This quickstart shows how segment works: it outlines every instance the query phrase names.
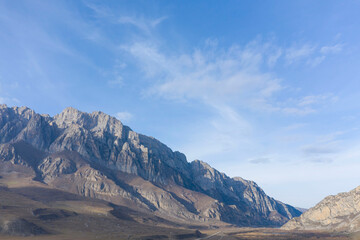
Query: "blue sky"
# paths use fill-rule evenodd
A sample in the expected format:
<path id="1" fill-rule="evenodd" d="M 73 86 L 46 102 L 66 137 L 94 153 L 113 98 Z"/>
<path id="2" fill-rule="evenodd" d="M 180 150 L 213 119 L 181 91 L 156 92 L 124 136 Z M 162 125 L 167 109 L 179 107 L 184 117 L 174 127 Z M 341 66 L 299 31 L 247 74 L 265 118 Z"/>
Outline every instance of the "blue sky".
<path id="1" fill-rule="evenodd" d="M 327 195 L 349 190 L 360 185 L 360 123 L 359 119 L 360 109 L 360 1 L 249 1 L 15 1 L 0 1 L 0 102 L 10 106 L 25 105 L 41 113 L 57 114 L 69 105 L 88 112 L 99 110 L 117 117 L 137 132 L 156 137 L 174 150 L 184 151 L 189 161 L 200 159 L 231 176 L 238 176 L 256 181 L 268 194 L 284 202 L 303 207 L 311 207 Z"/>

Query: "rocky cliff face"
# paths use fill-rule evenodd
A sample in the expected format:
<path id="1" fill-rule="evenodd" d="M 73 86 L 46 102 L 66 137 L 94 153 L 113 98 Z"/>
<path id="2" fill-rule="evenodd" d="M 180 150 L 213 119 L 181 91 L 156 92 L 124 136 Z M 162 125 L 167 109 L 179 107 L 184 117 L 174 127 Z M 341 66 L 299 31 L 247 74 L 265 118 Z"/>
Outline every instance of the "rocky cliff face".
<path id="1" fill-rule="evenodd" d="M 200 161 L 195 161 L 188 163 L 184 154 L 173 151 L 165 145 L 153 138 L 136 133 L 116 119 L 101 112 L 85 113 L 72 108 L 67 108 L 61 113 L 53 117 L 37 114 L 32 110 L 25 107 L 16 107 L 10 108 L 1 104 L 0 109 L 0 163 L 3 169 L 15 169 L 15 166 L 20 166 L 33 174 L 35 180 L 44 182 L 50 186 L 86 196 L 103 199 L 114 203 L 143 209 L 162 216 L 183 221 L 189 220 L 198 222 L 215 221 L 223 221 L 242 226 L 278 226 L 301 214 L 298 210 L 267 196 L 256 183 L 239 178 L 231 178 Z"/>
<path id="2" fill-rule="evenodd" d="M 328 196 L 314 207 L 307 211 L 299 217 L 291 220 L 282 227 L 283 229 L 294 230 L 325 230 L 336 231 L 355 232 L 360 231 L 360 187 L 358 187 L 349 192 L 343 193 L 333 196 Z"/>

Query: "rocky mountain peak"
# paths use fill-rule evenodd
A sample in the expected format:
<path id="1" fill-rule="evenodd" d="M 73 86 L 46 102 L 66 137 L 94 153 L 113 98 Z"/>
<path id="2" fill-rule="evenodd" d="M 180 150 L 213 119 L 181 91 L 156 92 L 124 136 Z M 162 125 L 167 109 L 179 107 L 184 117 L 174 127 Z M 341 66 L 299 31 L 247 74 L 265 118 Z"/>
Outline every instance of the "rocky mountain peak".
<path id="1" fill-rule="evenodd" d="M 62 114 L 69 115 L 69 114 L 71 115 L 75 113 L 76 114 L 83 114 L 83 112 L 77 109 L 70 106 L 68 107 L 67 107 L 60 113 Z"/>
<path id="2" fill-rule="evenodd" d="M 205 168 L 203 169 L 207 169 L 209 170 L 213 168 L 207 163 L 201 160 L 197 159 L 195 159 L 192 163 L 192 164 L 197 165 L 200 167 Z"/>
<path id="3" fill-rule="evenodd" d="M 3 106 L 0 109 L 0 171 L 2 163 L 21 164 L 33 170 L 36 179 L 56 188 L 87 196 L 99 198 L 116 203 L 121 202 L 131 203 L 173 218 L 198 220 L 215 219 L 238 225 L 247 226 L 254 225 L 259 226 L 280 225 L 289 219 L 301 213 L 289 205 L 283 204 L 269 197 L 254 183 L 250 181 L 233 179 L 218 171 L 205 162 L 198 160 L 188 163 L 184 154 L 174 151 L 156 139 L 135 132 L 115 118 L 102 112 L 86 113 L 70 107 L 53 117 L 37 114 L 30 109 L 23 107 L 19 108 L 15 107 L 11 108 Z M 86 177 L 90 172 L 93 177 Z"/>
<path id="4" fill-rule="evenodd" d="M 244 178 L 239 177 L 236 177 L 232 178 L 236 181 L 243 182 L 247 181 L 245 182 L 251 182 L 251 181 L 243 179 Z"/>
<path id="5" fill-rule="evenodd" d="M 218 171 L 205 162 L 200 160 L 195 160 L 192 162 L 191 163 L 194 172 L 200 173 L 194 178 L 204 177 L 209 179 L 212 181 L 217 181 L 224 182 L 222 181 L 228 177 L 225 174 Z"/>
<path id="6" fill-rule="evenodd" d="M 116 118 L 102 112 L 98 111 L 91 113 L 90 115 L 94 122 L 94 131 L 106 131 L 120 138 L 124 136 L 122 135 L 124 126 L 121 122 L 121 121 Z M 126 127 L 128 131 L 130 128 Z"/>
<path id="7" fill-rule="evenodd" d="M 54 118 L 58 126 L 63 127 L 64 127 L 75 124 L 82 126 L 86 124 L 87 120 L 86 114 L 72 107 L 67 107 L 67 108 L 63 110 L 60 114 L 54 116 Z"/>
<path id="8" fill-rule="evenodd" d="M 59 114 L 54 116 L 54 119 L 58 127 L 63 128 L 69 127 L 73 127 L 78 128 L 78 127 L 83 128 L 89 131 L 96 132 L 101 135 L 101 133 L 107 132 L 110 134 L 114 135 L 119 138 L 123 138 L 123 129 L 124 127 L 121 121 L 111 116 L 100 111 L 96 111 L 92 113 L 87 113 L 83 112 L 71 107 L 65 109 Z"/>
<path id="9" fill-rule="evenodd" d="M 0 111 L 4 113 L 8 113 L 3 116 L 14 114 L 19 115 L 19 117 L 25 118 L 26 119 L 30 119 L 35 113 L 32 109 L 28 109 L 30 108 L 24 106 L 20 107 L 9 107 L 5 104 L 0 104 Z"/>

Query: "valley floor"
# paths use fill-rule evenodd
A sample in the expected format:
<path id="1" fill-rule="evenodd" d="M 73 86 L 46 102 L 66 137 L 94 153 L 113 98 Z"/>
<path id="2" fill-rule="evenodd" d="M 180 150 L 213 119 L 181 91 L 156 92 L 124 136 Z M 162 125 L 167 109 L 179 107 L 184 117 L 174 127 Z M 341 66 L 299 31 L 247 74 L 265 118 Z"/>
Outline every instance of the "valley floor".
<path id="1" fill-rule="evenodd" d="M 320 232 L 289 231 L 273 228 L 243 228 L 227 227 L 223 225 L 213 225 L 211 231 L 205 223 L 201 225 L 188 225 L 191 223 L 175 223 L 153 215 L 135 211 L 125 207 L 115 205 L 105 201 L 84 197 L 55 189 L 49 188 L 43 184 L 17 176 L 13 178 L 0 178 L 0 240 L 93 240 L 97 239 L 106 240 L 131 240 L 183 239 L 188 240 L 192 239 L 223 240 L 266 240 L 270 239 L 283 240 L 305 239 L 338 240 L 360 240 L 360 235 L 351 235 Z"/>
<path id="2" fill-rule="evenodd" d="M 127 240 L 131 239 L 136 240 L 179 239 L 190 240 L 199 240 L 203 239 L 212 240 L 289 240 L 360 240 L 360 235 L 350 235 L 338 233 L 312 232 L 289 231 L 285 231 L 277 229 L 265 228 L 232 228 L 212 230 L 205 230 L 200 233 L 194 230 L 178 229 L 152 229 L 154 230 L 148 229 L 128 228 L 124 231 L 117 232 L 113 231 L 105 232 L 95 228 L 88 231 L 70 231 L 66 233 L 53 234 L 49 235 L 24 237 L 8 236 L 0 236 L 0 239 L 5 240 L 91 240 L 95 239 L 110 240 L 118 240 L 122 239 Z"/>
<path id="3" fill-rule="evenodd" d="M 203 239 L 215 240 L 218 239 L 251 240 L 309 240 L 307 239 L 313 240 L 317 239 L 318 240 L 356 240 L 360 239 L 360 235 L 358 236 L 341 233 L 316 232 L 308 231 L 289 231 L 273 228 L 231 228 L 227 229 L 219 230 L 215 231 L 204 231 L 208 237 Z"/>

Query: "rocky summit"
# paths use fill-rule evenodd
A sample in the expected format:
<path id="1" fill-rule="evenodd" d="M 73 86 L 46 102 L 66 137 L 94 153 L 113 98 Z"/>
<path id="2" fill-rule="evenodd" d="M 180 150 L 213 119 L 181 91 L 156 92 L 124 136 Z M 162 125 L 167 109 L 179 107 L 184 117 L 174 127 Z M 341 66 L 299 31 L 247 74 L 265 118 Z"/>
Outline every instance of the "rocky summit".
<path id="1" fill-rule="evenodd" d="M 73 108 L 67 108 L 60 114 L 53 116 L 38 114 L 26 107 L 10 107 L 0 105 L 0 177 L 16 173 L 18 178 L 32 179 L 47 185 L 48 187 L 88 197 L 104 200 L 112 203 L 152 214 L 176 222 L 186 222 L 203 223 L 224 222 L 239 226 L 279 226 L 291 219 L 298 216 L 302 213 L 295 208 L 267 196 L 261 188 L 254 182 L 239 178 L 231 178 L 199 160 L 189 163 L 184 154 L 174 151 L 156 139 L 136 133 L 115 118 L 101 112 L 85 113 Z M 309 211 L 305 216 L 311 216 Z"/>
<path id="2" fill-rule="evenodd" d="M 335 231 L 354 232 L 358 232 L 360 228 L 360 186 L 349 192 L 341 193 L 334 196 L 333 195 L 329 196 L 324 199 L 314 207 L 310 209 L 299 217 L 291 220 L 282 227 L 283 229 L 290 230 L 316 230 Z"/>

